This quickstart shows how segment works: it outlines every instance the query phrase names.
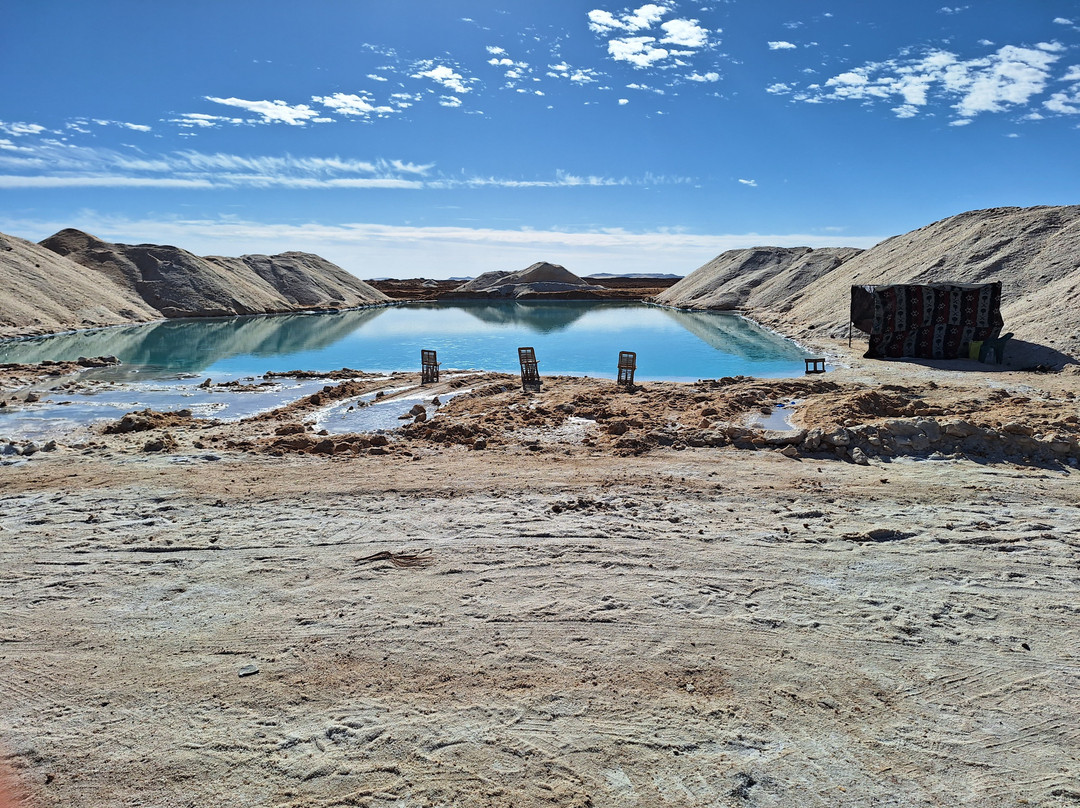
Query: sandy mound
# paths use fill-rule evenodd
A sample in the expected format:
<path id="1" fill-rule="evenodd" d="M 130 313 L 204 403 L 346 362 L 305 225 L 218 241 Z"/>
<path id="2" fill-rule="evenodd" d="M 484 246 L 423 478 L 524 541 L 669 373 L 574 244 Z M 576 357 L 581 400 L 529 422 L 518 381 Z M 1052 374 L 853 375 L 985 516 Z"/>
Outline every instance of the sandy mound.
<path id="1" fill-rule="evenodd" d="M 481 293 L 485 296 L 506 297 L 520 297 L 526 295 L 541 293 L 558 293 L 580 291 L 600 290 L 604 287 L 593 285 L 561 266 L 545 262 L 538 262 L 523 270 L 513 273 L 499 271 L 486 273 L 459 287 L 455 293 Z"/>
<path id="2" fill-rule="evenodd" d="M 1080 206 L 1060 207 L 1000 208 L 964 213 L 887 240 L 869 250 L 790 250 L 772 248 L 724 253 L 657 298 L 658 303 L 689 308 L 743 308 L 794 337 L 846 336 L 851 284 L 1002 281 L 1003 285 L 1002 313 L 1006 330 L 1016 334 L 1013 352 L 1020 359 L 1036 355 L 1023 342 L 1046 347 L 1040 354 L 1057 364 L 1080 356 Z M 820 253 L 828 253 L 828 261 L 818 262 L 816 270 L 800 266 Z"/>
<path id="3" fill-rule="evenodd" d="M 257 255 L 238 258 L 201 258 L 177 247 L 145 244 L 135 245 L 110 244 L 78 230 L 66 229 L 41 242 L 42 246 L 104 276 L 129 298 L 141 300 L 165 317 L 216 316 L 278 312 L 309 308 L 332 309 L 355 307 L 388 300 L 384 295 L 338 267 L 315 255 L 292 252 L 270 257 Z"/>
<path id="4" fill-rule="evenodd" d="M 106 278 L 87 273 L 84 267 L 41 246 L 15 237 L 0 235 L 0 338 L 56 332 L 76 328 L 87 328 L 153 320 L 161 315 L 134 292 Z"/>
<path id="5" fill-rule="evenodd" d="M 797 298 L 795 294 L 859 254 L 860 250 L 853 248 L 824 249 L 759 247 L 725 252 L 656 297 L 656 302 L 677 307 L 722 310 L 745 309 L 777 309 Z"/>

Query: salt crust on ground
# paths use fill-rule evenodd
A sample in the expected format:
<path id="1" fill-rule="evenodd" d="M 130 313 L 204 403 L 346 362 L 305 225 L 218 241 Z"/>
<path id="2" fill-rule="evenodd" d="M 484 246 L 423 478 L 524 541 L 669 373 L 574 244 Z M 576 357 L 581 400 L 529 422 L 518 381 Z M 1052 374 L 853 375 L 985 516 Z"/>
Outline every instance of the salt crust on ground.
<path id="1" fill-rule="evenodd" d="M 0 753 L 41 806 L 401 806 L 668 805 L 673 806 L 1070 805 L 1080 801 L 1080 563 L 1078 471 L 999 458 L 899 458 L 865 464 L 731 448 L 655 447 L 638 456 L 533 425 L 484 449 L 419 442 L 386 455 L 269 454 L 259 437 L 301 412 L 223 430 L 212 451 L 194 448 L 215 430 L 173 423 L 174 453 L 144 453 L 147 433 L 100 435 L 86 449 L 64 447 L 0 469 Z M 923 390 L 928 400 L 967 402 L 1004 389 L 1012 418 L 1044 418 L 1047 401 L 1074 417 L 1076 376 L 950 370 L 914 363 L 868 363 L 851 353 L 827 379 L 842 386 L 898 384 Z M 423 553 L 433 562 L 409 569 L 360 560 L 380 551 Z M 229 449 L 247 430 L 255 451 Z"/>

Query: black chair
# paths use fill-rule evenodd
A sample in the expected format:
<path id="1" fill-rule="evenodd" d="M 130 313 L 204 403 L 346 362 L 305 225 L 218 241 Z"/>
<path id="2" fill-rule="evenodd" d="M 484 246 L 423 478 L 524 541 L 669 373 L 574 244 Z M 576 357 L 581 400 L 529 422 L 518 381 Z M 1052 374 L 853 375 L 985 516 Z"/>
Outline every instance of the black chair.
<path id="1" fill-rule="evenodd" d="M 541 387 L 541 381 L 538 369 L 538 363 L 535 356 L 534 348 L 530 347 L 519 347 L 518 349 L 521 372 L 521 380 L 523 391 L 539 391 Z"/>
<path id="2" fill-rule="evenodd" d="M 435 350 L 421 349 L 422 375 L 421 384 L 439 382 L 439 364 L 437 360 L 437 353 Z"/>
<path id="3" fill-rule="evenodd" d="M 634 375 L 636 368 L 636 352 L 626 351 L 621 351 L 619 355 L 618 368 L 617 385 L 625 387 L 632 387 L 634 384 Z"/>

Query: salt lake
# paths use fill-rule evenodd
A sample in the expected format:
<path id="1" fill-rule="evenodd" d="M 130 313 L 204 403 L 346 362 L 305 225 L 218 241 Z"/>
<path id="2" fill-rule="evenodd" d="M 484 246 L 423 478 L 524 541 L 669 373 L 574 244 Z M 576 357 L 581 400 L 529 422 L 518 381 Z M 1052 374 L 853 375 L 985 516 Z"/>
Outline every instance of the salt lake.
<path id="1" fill-rule="evenodd" d="M 0 437 L 31 439 L 61 438 L 85 426 L 147 407 L 159 410 L 190 408 L 195 415 L 232 420 L 263 412 L 316 391 L 326 382 L 307 379 L 263 379 L 261 374 L 293 370 L 326 371 L 348 368 L 378 373 L 417 372 L 422 348 L 436 349 L 444 373 L 458 369 L 518 373 L 517 347 L 534 346 L 542 376 L 571 375 L 615 378 L 619 351 L 637 352 L 637 381 L 688 381 L 739 375 L 774 377 L 802 375 L 806 353 L 796 344 L 733 314 L 674 310 L 638 303 L 539 302 L 501 303 L 465 302 L 398 305 L 334 313 L 179 320 L 0 342 L 0 362 L 27 363 L 113 354 L 123 365 L 85 373 L 89 386 L 50 394 L 35 404 L 0 410 Z M 232 392 L 219 384 L 234 380 L 250 381 L 247 392 Z M 371 422 L 369 429 L 392 425 L 399 412 L 387 413 L 386 424 Z M 380 408 L 369 408 L 363 418 L 374 419 Z M 215 386 L 202 388 L 201 381 L 212 376 Z M 363 424 L 341 424 L 358 430 Z"/>
<path id="2" fill-rule="evenodd" d="M 177 374 L 252 375 L 296 369 L 325 371 L 347 367 L 372 372 L 416 371 L 421 348 L 436 349 L 444 369 L 454 368 L 517 372 L 517 347 L 534 346 L 542 373 L 614 377 L 619 350 L 637 351 L 638 379 L 687 381 L 736 375 L 774 377 L 801 374 L 805 352 L 798 346 L 734 314 L 681 311 L 637 303 L 542 302 L 499 303 L 465 302 L 400 305 L 333 313 L 180 320 L 20 340 L 0 341 L 0 362 L 35 362 L 114 354 L 124 363 L 125 372 L 137 371 L 144 378 L 159 378 Z"/>

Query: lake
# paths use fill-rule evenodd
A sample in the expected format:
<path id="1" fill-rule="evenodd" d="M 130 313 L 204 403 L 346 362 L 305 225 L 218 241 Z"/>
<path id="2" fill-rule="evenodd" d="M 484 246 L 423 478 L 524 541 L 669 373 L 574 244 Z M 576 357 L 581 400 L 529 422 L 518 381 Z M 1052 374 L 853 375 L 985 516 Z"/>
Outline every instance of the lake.
<path id="1" fill-rule="evenodd" d="M 407 304 L 335 313 L 178 320 L 29 339 L 0 341 L 0 362 L 37 362 L 45 360 L 72 360 L 82 356 L 116 355 L 124 364 L 124 373 L 137 372 L 142 380 L 192 374 L 238 377 L 297 369 L 327 371 L 347 367 L 371 372 L 418 371 L 421 348 L 436 349 L 443 369 L 479 369 L 517 373 L 517 347 L 534 346 L 542 375 L 583 375 L 614 378 L 620 350 L 637 351 L 637 379 L 688 381 L 738 375 L 765 377 L 802 375 L 806 353 L 798 346 L 734 314 L 675 310 L 639 303 L 454 301 L 443 303 Z"/>

